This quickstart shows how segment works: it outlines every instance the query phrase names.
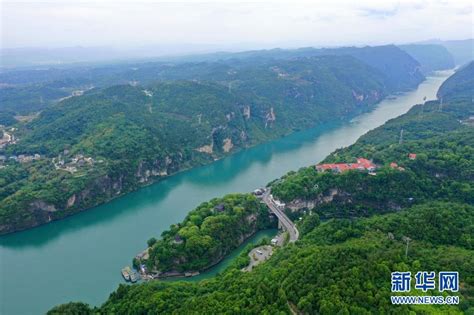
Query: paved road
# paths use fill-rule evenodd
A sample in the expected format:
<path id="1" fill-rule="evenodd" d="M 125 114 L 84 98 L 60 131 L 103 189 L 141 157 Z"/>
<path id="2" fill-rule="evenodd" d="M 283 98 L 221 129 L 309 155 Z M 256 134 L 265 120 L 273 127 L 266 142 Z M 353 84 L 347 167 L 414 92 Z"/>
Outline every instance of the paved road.
<path id="1" fill-rule="evenodd" d="M 271 190 L 269 187 L 263 195 L 262 200 L 262 201 L 266 203 L 269 208 L 277 217 L 285 229 L 285 230 L 289 232 L 290 238 L 289 242 L 295 242 L 299 237 L 299 232 L 296 227 L 294 223 L 289 219 L 283 211 L 283 209 L 280 209 L 275 203 L 271 196 Z"/>

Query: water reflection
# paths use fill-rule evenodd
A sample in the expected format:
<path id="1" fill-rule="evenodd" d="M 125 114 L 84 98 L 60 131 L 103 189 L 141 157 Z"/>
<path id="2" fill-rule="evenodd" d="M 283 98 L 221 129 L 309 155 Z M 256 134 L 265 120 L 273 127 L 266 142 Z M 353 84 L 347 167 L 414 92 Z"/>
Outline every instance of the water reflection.
<path id="1" fill-rule="evenodd" d="M 1 272 L 0 291 L 0 314 L 32 314 L 43 313 L 56 304 L 79 300 L 96 305 L 104 301 L 122 280 L 119 272 L 122 267 L 131 263 L 131 258 L 146 246 L 146 240 L 152 236 L 158 236 L 173 223 L 181 221 L 187 213 L 201 202 L 232 192 L 245 192 L 265 184 L 291 170 L 318 162 L 335 149 L 352 143 L 362 134 L 405 112 L 413 105 L 422 101 L 424 96 L 433 99 L 441 82 L 449 75 L 445 74 L 437 77 L 430 78 L 415 91 L 399 95 L 396 100 L 385 100 L 373 111 L 355 118 L 351 123 L 324 125 L 249 149 L 210 165 L 193 169 L 176 175 L 106 204 L 65 219 L 27 231 L 0 237 L 0 268 Z"/>

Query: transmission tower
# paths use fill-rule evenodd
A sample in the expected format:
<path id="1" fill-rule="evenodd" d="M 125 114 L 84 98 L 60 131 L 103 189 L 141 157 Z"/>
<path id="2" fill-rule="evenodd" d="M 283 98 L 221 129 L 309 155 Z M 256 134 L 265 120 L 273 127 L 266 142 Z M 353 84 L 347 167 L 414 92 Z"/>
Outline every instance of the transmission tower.
<path id="1" fill-rule="evenodd" d="M 403 134 L 404 130 L 402 129 L 401 128 L 399 139 L 399 144 L 402 144 L 403 142 Z"/>

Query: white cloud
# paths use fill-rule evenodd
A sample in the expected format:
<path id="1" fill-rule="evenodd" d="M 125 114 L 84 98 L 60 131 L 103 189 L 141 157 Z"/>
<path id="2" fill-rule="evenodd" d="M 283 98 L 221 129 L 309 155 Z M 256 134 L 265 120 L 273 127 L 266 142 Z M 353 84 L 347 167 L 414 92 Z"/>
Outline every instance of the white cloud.
<path id="1" fill-rule="evenodd" d="M 2 47 L 40 46 L 105 45 L 123 46 L 157 44 L 200 44 L 237 45 L 241 43 L 252 43 L 257 46 L 280 45 L 316 45 L 373 44 L 416 41 L 432 38 L 464 38 L 473 37 L 473 23 L 472 4 L 470 0 L 447 1 L 424 0 L 398 1 L 393 0 L 321 1 L 247 1 L 224 0 L 205 2 L 194 0 L 174 2 L 145 0 L 137 1 L 116 1 L 112 0 L 92 1 L 22 1 L 0 0 L 2 36 Z"/>

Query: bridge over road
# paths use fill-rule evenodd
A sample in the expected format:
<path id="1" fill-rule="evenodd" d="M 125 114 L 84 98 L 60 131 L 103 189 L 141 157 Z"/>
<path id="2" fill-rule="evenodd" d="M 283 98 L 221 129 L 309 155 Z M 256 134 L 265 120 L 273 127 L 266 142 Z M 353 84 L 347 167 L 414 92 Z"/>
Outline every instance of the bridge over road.
<path id="1" fill-rule="evenodd" d="M 278 206 L 275 202 L 271 193 L 271 189 L 269 188 L 263 193 L 262 200 L 277 217 L 284 229 L 288 232 L 290 237 L 289 242 L 295 242 L 299 237 L 299 232 L 296 227 L 294 223 L 287 217 L 283 210 L 283 207 Z"/>

